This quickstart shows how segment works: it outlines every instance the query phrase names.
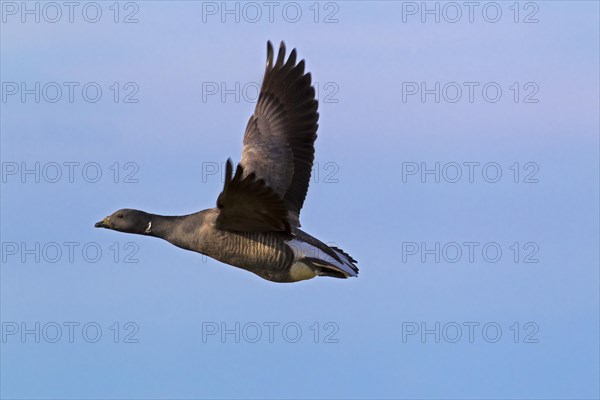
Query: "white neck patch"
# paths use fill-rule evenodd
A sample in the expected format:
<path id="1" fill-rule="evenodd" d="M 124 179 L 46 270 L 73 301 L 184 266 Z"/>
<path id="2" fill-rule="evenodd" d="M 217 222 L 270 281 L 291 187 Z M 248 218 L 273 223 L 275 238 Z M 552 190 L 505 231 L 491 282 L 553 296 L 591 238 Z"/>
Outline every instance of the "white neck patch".
<path id="1" fill-rule="evenodd" d="M 148 234 L 151 233 L 152 222 L 149 222 L 144 232 L 144 234 Z"/>

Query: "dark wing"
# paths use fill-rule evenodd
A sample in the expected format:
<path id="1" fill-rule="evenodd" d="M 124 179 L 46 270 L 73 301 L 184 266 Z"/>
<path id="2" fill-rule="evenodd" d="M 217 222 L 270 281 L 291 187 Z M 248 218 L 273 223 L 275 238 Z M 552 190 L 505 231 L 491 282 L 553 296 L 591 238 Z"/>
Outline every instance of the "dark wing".
<path id="1" fill-rule="evenodd" d="M 287 208 L 281 197 L 265 184 L 263 179 L 257 179 L 253 173 L 245 175 L 242 167 L 238 165 L 235 174 L 232 178 L 233 166 L 231 160 L 227 160 L 224 188 L 217 200 L 217 205 L 219 212 L 216 222 L 218 228 L 232 231 L 249 232 L 256 232 L 277 231 L 290 233 L 290 225 L 287 219 Z"/>
<path id="2" fill-rule="evenodd" d="M 276 61 L 273 63 L 273 47 L 269 41 L 267 47 L 267 63 L 264 77 L 254 114 L 250 118 L 245 132 L 241 163 L 246 174 L 254 173 L 258 177 L 264 180 L 270 188 L 282 198 L 288 210 L 288 220 L 292 226 L 299 226 L 299 214 L 307 193 L 314 156 L 314 145 L 318 123 L 317 102 L 315 98 L 315 91 L 311 84 L 311 73 L 304 73 L 304 59 L 296 65 L 296 49 L 292 51 L 285 62 L 285 43 L 281 43 Z"/>

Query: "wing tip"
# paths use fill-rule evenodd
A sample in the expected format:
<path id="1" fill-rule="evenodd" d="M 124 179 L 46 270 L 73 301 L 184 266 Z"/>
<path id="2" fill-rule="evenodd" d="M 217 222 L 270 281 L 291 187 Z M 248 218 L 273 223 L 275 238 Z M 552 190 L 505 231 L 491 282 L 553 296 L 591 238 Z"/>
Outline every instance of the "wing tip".
<path id="1" fill-rule="evenodd" d="M 281 40 L 280 45 L 278 52 L 276 63 L 276 67 L 280 67 L 284 62 L 286 50 L 286 47 L 284 41 L 282 41 Z"/>
<path id="2" fill-rule="evenodd" d="M 226 162 L 225 181 L 225 186 L 227 186 L 231 181 L 233 169 L 233 163 L 231 159 L 232 158 L 228 158 Z"/>
<path id="3" fill-rule="evenodd" d="M 270 40 L 268 41 L 267 42 L 267 68 L 271 68 L 270 67 L 273 63 L 273 58 L 274 52 L 272 44 Z"/>

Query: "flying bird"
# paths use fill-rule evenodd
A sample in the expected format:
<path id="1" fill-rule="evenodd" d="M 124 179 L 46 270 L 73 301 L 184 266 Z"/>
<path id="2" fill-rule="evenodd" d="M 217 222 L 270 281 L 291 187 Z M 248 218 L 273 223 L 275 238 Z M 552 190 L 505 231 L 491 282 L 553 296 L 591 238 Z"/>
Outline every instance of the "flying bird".
<path id="1" fill-rule="evenodd" d="M 276 60 L 271 42 L 267 42 L 266 69 L 254 113 L 250 118 L 245 131 L 241 160 L 235 169 L 231 160 L 227 159 L 224 186 L 217 200 L 216 207 L 181 216 L 163 216 L 132 209 L 120 209 L 94 226 L 129 233 L 152 236 L 164 239 L 178 247 L 200 253 L 230 265 L 244 269 L 272 282 L 295 282 L 321 276 L 340 278 L 357 277 L 358 271 L 355 260 L 341 249 L 327 245 L 300 229 L 299 215 L 307 193 L 314 157 L 314 143 L 317 137 L 318 105 L 310 73 L 305 73 L 305 60 L 296 63 L 296 49 L 292 50 L 286 59 L 286 45 L 281 42 Z"/>

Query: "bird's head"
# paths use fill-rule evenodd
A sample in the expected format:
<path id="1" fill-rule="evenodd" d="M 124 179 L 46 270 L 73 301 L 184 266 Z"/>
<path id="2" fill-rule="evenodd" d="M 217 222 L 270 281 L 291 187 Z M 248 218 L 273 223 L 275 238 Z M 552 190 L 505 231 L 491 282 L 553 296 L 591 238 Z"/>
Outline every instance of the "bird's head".
<path id="1" fill-rule="evenodd" d="M 111 215 L 106 217 L 101 221 L 95 224 L 95 228 L 105 228 L 122 232 L 138 234 L 150 234 L 152 227 L 151 215 L 145 212 L 133 209 L 121 209 L 116 211 Z"/>

